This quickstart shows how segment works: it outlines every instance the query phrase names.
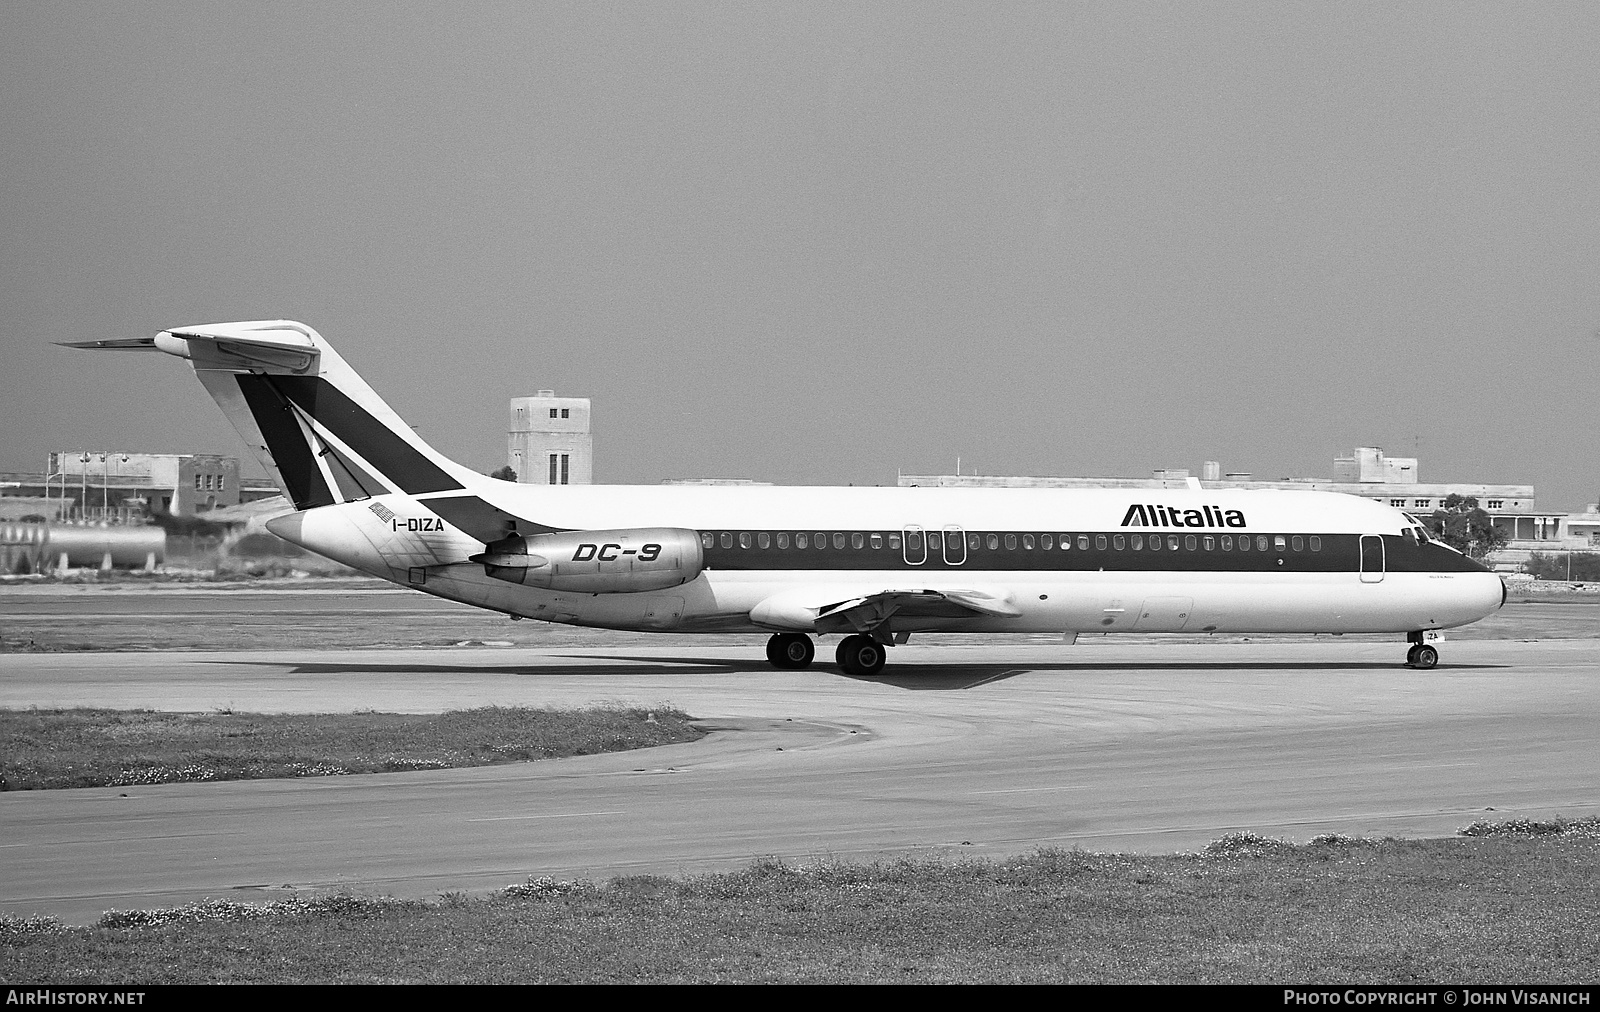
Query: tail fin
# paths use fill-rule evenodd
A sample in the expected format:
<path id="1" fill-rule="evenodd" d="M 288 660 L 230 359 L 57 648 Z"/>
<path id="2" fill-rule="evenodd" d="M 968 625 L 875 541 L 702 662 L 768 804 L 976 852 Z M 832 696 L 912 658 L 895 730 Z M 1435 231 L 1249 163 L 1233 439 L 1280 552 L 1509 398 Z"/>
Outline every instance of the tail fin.
<path id="1" fill-rule="evenodd" d="M 459 490 L 487 480 L 432 449 L 360 378 L 313 328 L 293 321 L 252 321 L 174 328 L 151 338 L 69 343 L 69 347 L 109 350 L 154 350 L 188 359 L 200 379 L 254 453 L 299 510 L 394 492 L 417 494 Z"/>

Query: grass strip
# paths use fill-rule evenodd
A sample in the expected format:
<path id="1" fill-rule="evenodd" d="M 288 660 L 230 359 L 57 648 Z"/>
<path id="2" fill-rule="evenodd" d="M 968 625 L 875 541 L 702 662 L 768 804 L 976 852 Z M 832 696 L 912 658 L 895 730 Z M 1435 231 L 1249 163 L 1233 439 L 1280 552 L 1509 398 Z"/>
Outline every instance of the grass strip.
<path id="1" fill-rule="evenodd" d="M 480 900 L 449 894 L 434 902 L 334 895 L 255 905 L 215 901 L 162 911 L 110 912 L 95 927 L 65 928 L 47 919 L 0 918 L 0 979 L 77 983 L 286 982 L 959 982 L 1418 983 L 1593 982 L 1600 959 L 1600 844 L 1595 819 L 1540 829 L 1479 827 L 1471 838 L 1406 841 L 1324 837 L 1302 846 L 1245 835 L 1227 837 L 1198 854 L 1151 857 L 1049 850 L 1007 861 L 786 864 L 768 859 L 739 872 L 683 878 L 629 877 L 598 883 L 533 879 Z"/>
<path id="2" fill-rule="evenodd" d="M 424 715 L 367 712 L 313 715 L 277 715 L 229 712 L 177 713 L 99 709 L 0 710 L 0 791 L 335 775 L 473 766 L 618 751 L 697 740 L 705 733 L 692 726 L 688 715 L 670 707 L 611 706 L 576 710 L 491 707 Z"/>

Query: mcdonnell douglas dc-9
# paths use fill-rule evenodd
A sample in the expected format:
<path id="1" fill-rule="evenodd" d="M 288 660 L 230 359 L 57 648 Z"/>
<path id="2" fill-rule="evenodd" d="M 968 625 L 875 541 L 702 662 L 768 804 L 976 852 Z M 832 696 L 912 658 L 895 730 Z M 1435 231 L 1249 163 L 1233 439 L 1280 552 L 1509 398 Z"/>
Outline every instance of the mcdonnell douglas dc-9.
<path id="1" fill-rule="evenodd" d="M 771 633 L 766 657 L 777 668 L 804 668 L 814 659 L 813 636 L 843 634 L 835 659 L 849 675 L 871 675 L 882 669 L 889 648 L 921 632 L 1084 633 L 1403 633 L 1411 644 L 1405 663 L 1431 669 L 1439 660 L 1429 632 L 1477 621 L 1504 604 L 1505 585 L 1477 562 L 1432 538 L 1422 524 L 1397 509 L 1346 494 L 1273 490 L 1121 490 L 535 485 L 488 478 L 441 455 L 416 434 L 313 328 L 287 320 L 178 327 L 147 338 L 72 343 L 71 347 L 160 351 L 185 359 L 296 509 L 267 523 L 286 541 L 398 585 L 519 618 L 622 630 Z"/>

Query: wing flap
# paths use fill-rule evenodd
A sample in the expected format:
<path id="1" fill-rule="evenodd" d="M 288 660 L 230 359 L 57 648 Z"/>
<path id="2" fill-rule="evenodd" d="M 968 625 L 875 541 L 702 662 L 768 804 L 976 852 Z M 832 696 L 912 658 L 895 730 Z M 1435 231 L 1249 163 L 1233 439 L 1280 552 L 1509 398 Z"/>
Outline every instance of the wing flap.
<path id="1" fill-rule="evenodd" d="M 904 588 L 879 591 L 831 601 L 815 599 L 816 591 L 803 592 L 811 601 L 792 592 L 770 598 L 751 610 L 751 617 L 757 624 L 784 629 L 809 629 L 819 633 L 850 632 L 868 634 L 886 642 L 893 636 L 893 619 L 970 619 L 982 617 L 1018 617 L 1022 612 L 1003 597 L 977 589 L 942 590 L 927 588 Z"/>

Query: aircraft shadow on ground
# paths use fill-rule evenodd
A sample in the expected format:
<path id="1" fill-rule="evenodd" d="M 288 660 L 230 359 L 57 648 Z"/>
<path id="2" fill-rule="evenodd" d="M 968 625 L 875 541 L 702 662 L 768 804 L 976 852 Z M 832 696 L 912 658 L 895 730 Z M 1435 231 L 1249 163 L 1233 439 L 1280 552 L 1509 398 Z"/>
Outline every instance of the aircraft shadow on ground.
<path id="1" fill-rule="evenodd" d="M 1274 672 L 1289 675 L 1318 672 L 1388 671 L 1423 678 L 1456 670 L 1504 669 L 1510 664 L 1443 664 L 1432 672 L 1410 671 L 1397 662 L 1362 661 L 1358 662 L 1256 662 L 1234 663 L 1157 662 L 990 664 L 892 664 L 876 675 L 850 675 L 829 664 L 818 664 L 804 670 L 808 673 L 917 691 L 943 691 L 972 689 L 1028 673 L 1167 672 Z M 625 655 L 572 655 L 573 660 L 623 662 L 529 665 L 512 662 L 488 664 L 463 661 L 454 663 L 381 663 L 324 661 L 295 664 L 289 672 L 304 675 L 403 674 L 463 676 L 488 674 L 521 677 L 567 677 L 575 675 L 606 677 L 744 673 L 753 678 L 780 673 L 746 659 L 691 657 L 629 657 Z M 232 664 L 277 666 L 268 661 L 228 661 Z"/>

